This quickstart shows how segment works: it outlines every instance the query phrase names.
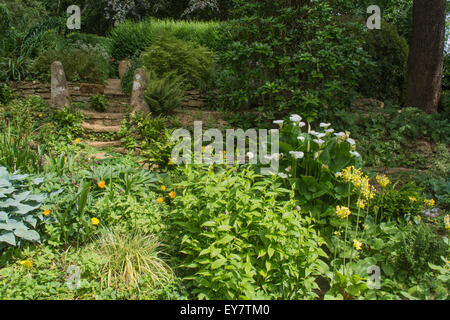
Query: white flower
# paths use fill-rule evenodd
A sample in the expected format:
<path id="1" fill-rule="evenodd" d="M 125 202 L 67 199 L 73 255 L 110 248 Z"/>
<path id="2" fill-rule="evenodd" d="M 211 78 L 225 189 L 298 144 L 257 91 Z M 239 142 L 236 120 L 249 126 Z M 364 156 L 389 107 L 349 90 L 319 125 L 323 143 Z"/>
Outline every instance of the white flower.
<path id="1" fill-rule="evenodd" d="M 299 212 L 301 211 L 301 207 L 297 205 L 297 206 L 294 207 L 295 210 Z"/>
<path id="2" fill-rule="evenodd" d="M 272 160 L 274 159 L 278 160 L 284 155 L 281 153 L 282 154 L 276 153 L 274 154 L 273 154 L 269 156 L 270 155 L 265 155 L 264 158 L 268 160 Z"/>
<path id="3" fill-rule="evenodd" d="M 332 124 L 330 123 L 320 123 L 320 127 L 322 128 L 326 128 L 330 126 Z"/>
<path id="4" fill-rule="evenodd" d="M 350 151 L 350 154 L 356 157 L 360 157 L 360 154 L 358 152 L 354 151 Z"/>
<path id="5" fill-rule="evenodd" d="M 354 146 L 352 145 L 356 145 L 354 144 L 356 143 L 354 139 L 349 138 L 346 140 L 350 145 Z"/>
<path id="6" fill-rule="evenodd" d="M 277 124 L 281 126 L 282 124 L 283 126 L 284 120 L 276 120 L 272 122 L 275 124 Z"/>
<path id="7" fill-rule="evenodd" d="M 343 138 L 347 135 L 343 132 L 338 132 L 340 133 L 335 133 L 333 134 L 337 137 L 342 137 Z"/>
<path id="8" fill-rule="evenodd" d="M 304 153 L 302 152 L 290 151 L 289 154 L 293 155 L 295 159 L 300 159 L 304 157 Z"/>
<path id="9" fill-rule="evenodd" d="M 307 124 L 304 122 L 300 122 L 298 123 L 299 127 L 303 127 Z"/>
<path id="10" fill-rule="evenodd" d="M 249 152 L 246 154 L 249 159 L 253 159 L 254 158 L 254 154 L 251 152 Z"/>
<path id="11" fill-rule="evenodd" d="M 320 133 L 316 134 L 317 138 L 321 139 L 322 138 L 326 136 L 326 134 L 324 133 Z"/>
<path id="12" fill-rule="evenodd" d="M 290 172 L 291 171 L 291 167 L 290 166 L 285 169 L 286 172 Z"/>
<path id="13" fill-rule="evenodd" d="M 292 114 L 294 115 L 291 115 L 289 119 L 291 120 L 289 121 L 296 122 L 300 122 L 302 119 L 302 117 L 296 114 Z"/>
<path id="14" fill-rule="evenodd" d="M 332 133 L 336 130 L 332 129 L 328 129 L 324 132 L 328 133 Z"/>
<path id="15" fill-rule="evenodd" d="M 309 133 L 309 134 L 314 135 L 315 135 L 319 133 L 313 130 L 312 129 Z"/>
<path id="16" fill-rule="evenodd" d="M 296 138 L 302 142 L 306 141 L 305 140 L 305 137 L 301 136 L 299 136 Z"/>
<path id="17" fill-rule="evenodd" d="M 282 173 L 278 173 L 278 176 L 284 179 L 286 179 L 288 176 L 286 174 Z"/>
<path id="18" fill-rule="evenodd" d="M 314 139 L 313 141 L 318 144 L 320 145 L 318 146 L 322 146 L 322 144 L 326 141 L 319 139 Z"/>

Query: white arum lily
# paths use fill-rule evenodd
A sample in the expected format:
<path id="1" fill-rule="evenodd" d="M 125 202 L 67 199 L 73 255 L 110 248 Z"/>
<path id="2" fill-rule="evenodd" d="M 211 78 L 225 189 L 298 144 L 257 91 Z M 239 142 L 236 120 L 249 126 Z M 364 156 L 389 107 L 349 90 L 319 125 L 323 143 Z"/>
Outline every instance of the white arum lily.
<path id="1" fill-rule="evenodd" d="M 284 179 L 288 178 L 288 175 L 283 173 L 278 173 L 278 176 Z"/>
<path id="2" fill-rule="evenodd" d="M 304 122 L 300 122 L 298 123 L 299 127 L 303 127 L 307 124 Z"/>
<path id="3" fill-rule="evenodd" d="M 326 134 L 324 133 L 319 133 L 315 135 L 317 136 L 316 137 L 320 139 L 326 136 Z"/>
<path id="4" fill-rule="evenodd" d="M 314 139 L 313 141 L 319 145 L 320 146 L 322 146 L 325 141 L 321 139 Z"/>
<path id="5" fill-rule="evenodd" d="M 249 159 L 253 159 L 254 157 L 254 153 L 250 152 L 246 152 L 248 153 L 246 154 Z"/>
<path id="6" fill-rule="evenodd" d="M 353 146 L 354 144 L 355 146 L 355 142 L 356 143 L 354 139 L 350 138 L 349 137 L 346 141 L 351 145 Z"/>
<path id="7" fill-rule="evenodd" d="M 300 159 L 304 157 L 304 153 L 299 151 L 299 152 L 294 151 L 290 151 L 289 154 L 290 154 L 296 159 Z"/>
<path id="8" fill-rule="evenodd" d="M 302 142 L 304 142 L 305 141 L 305 137 L 301 136 L 298 136 L 297 139 Z"/>
<path id="9" fill-rule="evenodd" d="M 272 122 L 275 124 L 277 124 L 281 126 L 282 124 L 283 126 L 284 120 L 276 120 Z"/>
<path id="10" fill-rule="evenodd" d="M 296 123 L 301 121 L 302 119 L 302 117 L 296 114 L 292 114 L 294 115 L 291 115 L 289 119 L 290 119 L 291 122 L 295 122 Z"/>
<path id="11" fill-rule="evenodd" d="M 311 135 L 315 135 L 319 133 L 313 130 L 312 129 L 309 133 Z"/>
<path id="12" fill-rule="evenodd" d="M 326 128 L 330 126 L 332 124 L 330 123 L 320 123 L 320 127 L 322 128 Z"/>
<path id="13" fill-rule="evenodd" d="M 338 132 L 340 133 L 334 133 L 334 135 L 338 137 L 342 137 L 342 138 L 346 136 L 347 135 L 343 132 Z"/>
<path id="14" fill-rule="evenodd" d="M 350 154 L 356 157 L 360 157 L 360 154 L 358 152 L 354 151 L 350 151 Z"/>
<path id="15" fill-rule="evenodd" d="M 328 133 L 332 133 L 336 130 L 332 129 L 328 129 L 324 132 Z"/>

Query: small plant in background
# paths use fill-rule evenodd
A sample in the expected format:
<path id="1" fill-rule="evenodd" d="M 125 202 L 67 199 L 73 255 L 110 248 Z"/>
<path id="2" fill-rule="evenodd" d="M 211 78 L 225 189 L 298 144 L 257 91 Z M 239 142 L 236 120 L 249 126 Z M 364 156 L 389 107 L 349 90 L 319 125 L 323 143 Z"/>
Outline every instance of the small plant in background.
<path id="1" fill-rule="evenodd" d="M 0 85 L 0 105 L 5 104 L 6 104 L 11 100 L 12 100 L 14 91 L 5 83 L 1 84 Z"/>
<path id="2" fill-rule="evenodd" d="M 145 93 L 145 99 L 149 106 L 152 113 L 158 114 L 170 114 L 176 109 L 180 107 L 182 101 L 185 93 L 185 84 L 183 78 L 174 72 L 165 73 L 160 79 L 154 71 L 150 71 L 147 76 L 148 80 L 148 84 Z"/>
<path id="3" fill-rule="evenodd" d="M 107 99 L 104 95 L 100 94 L 97 94 L 97 95 L 89 97 L 89 103 L 91 107 L 95 110 L 99 112 L 105 112 L 109 105 L 109 103 Z"/>

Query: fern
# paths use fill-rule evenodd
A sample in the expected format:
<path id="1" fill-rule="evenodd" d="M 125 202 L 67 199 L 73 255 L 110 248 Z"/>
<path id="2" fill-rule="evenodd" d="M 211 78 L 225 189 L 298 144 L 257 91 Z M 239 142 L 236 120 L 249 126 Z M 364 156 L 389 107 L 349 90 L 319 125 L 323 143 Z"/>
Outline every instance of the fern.
<path id="1" fill-rule="evenodd" d="M 168 114 L 180 106 L 185 92 L 185 86 L 183 78 L 174 72 L 170 72 L 163 75 L 162 78 L 158 78 L 155 72 L 151 71 L 147 73 L 148 85 L 145 94 L 145 99 L 149 106 L 152 113 L 161 114 Z"/>

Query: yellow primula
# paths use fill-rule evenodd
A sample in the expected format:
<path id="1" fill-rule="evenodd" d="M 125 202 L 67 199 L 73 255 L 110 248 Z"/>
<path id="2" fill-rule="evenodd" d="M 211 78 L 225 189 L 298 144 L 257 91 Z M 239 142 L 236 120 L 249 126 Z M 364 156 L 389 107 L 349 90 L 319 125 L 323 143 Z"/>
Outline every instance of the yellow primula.
<path id="1" fill-rule="evenodd" d="M 351 210 L 350 212 L 349 208 L 342 206 L 337 206 L 336 209 L 336 213 L 337 215 L 340 219 L 344 219 L 348 217 L 351 213 Z"/>
<path id="2" fill-rule="evenodd" d="M 358 250 L 362 250 L 362 246 L 363 244 L 356 239 L 354 239 L 353 242 L 353 246 Z"/>
<path id="3" fill-rule="evenodd" d="M 165 191 L 166 190 L 166 186 L 162 185 L 161 188 L 162 191 Z"/>
<path id="4" fill-rule="evenodd" d="M 424 202 L 425 205 L 429 207 L 433 207 L 435 204 L 435 200 L 433 199 L 425 199 Z"/>
<path id="5" fill-rule="evenodd" d="M 409 196 L 410 201 L 413 202 L 417 201 L 417 199 L 415 197 L 411 196 Z"/>
<path id="6" fill-rule="evenodd" d="M 99 224 L 99 220 L 97 218 L 93 217 L 91 220 L 92 225 L 98 225 Z"/>
<path id="7" fill-rule="evenodd" d="M 366 202 L 364 200 L 360 199 L 357 201 L 357 206 L 362 209 L 364 209 L 366 205 Z"/>
<path id="8" fill-rule="evenodd" d="M 355 186 L 355 191 L 359 191 L 366 200 L 370 200 L 370 199 L 374 198 L 376 191 L 374 187 L 369 184 L 369 178 L 365 175 L 363 173 L 360 169 L 358 169 L 353 166 L 350 166 L 342 170 L 341 172 L 336 175 L 346 182 L 350 182 Z"/>
<path id="9" fill-rule="evenodd" d="M 450 216 L 448 213 L 444 218 L 445 229 L 446 228 L 448 230 L 450 230 Z"/>
<path id="10" fill-rule="evenodd" d="M 382 188 L 383 186 L 383 188 L 387 186 L 390 182 L 389 178 L 385 175 L 384 174 L 382 175 L 377 175 L 376 178 L 377 182 L 379 183 Z"/>

